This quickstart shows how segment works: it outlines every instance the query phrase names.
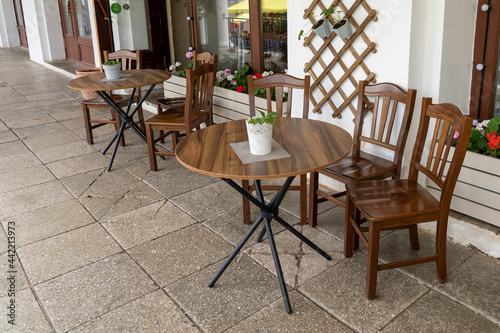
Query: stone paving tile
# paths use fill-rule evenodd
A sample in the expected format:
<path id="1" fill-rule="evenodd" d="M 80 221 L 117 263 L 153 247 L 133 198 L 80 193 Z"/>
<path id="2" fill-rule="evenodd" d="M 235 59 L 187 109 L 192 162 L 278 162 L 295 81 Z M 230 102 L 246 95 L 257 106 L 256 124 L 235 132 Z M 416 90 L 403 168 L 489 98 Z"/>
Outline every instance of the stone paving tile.
<path id="1" fill-rule="evenodd" d="M 17 255 L 11 256 L 13 252 L 6 252 L 0 256 L 0 266 L 2 269 L 3 275 L 0 281 L 0 297 L 8 296 L 9 294 L 14 293 L 16 294 L 20 291 L 29 287 L 29 285 L 25 274 L 20 264 L 19 258 Z M 4 309 L 3 305 L 1 309 Z"/>
<path id="2" fill-rule="evenodd" d="M 18 140 L 18 137 L 11 131 L 6 128 L 4 129 L 6 130 L 2 130 L 2 123 L 0 123 L 0 144 L 2 143 L 15 141 Z"/>
<path id="3" fill-rule="evenodd" d="M 2 219 L 34 210 L 56 204 L 57 203 L 69 200 L 73 198 L 69 192 L 57 181 L 53 181 L 18 190 L 0 194 L 0 219 Z"/>
<path id="4" fill-rule="evenodd" d="M 25 96 L 33 95 L 43 93 L 49 92 L 53 92 L 57 91 L 56 89 L 48 85 L 43 85 L 36 83 L 29 83 L 31 84 L 16 85 L 16 90 Z"/>
<path id="5" fill-rule="evenodd" d="M 171 198 L 177 195 L 185 193 L 212 183 L 217 182 L 217 178 L 207 176 L 196 173 L 183 167 L 175 160 L 170 157 L 165 157 L 167 158 L 169 166 L 165 173 L 163 170 L 154 173 L 143 180 L 149 185 L 167 198 Z"/>
<path id="6" fill-rule="evenodd" d="M 61 104 L 55 104 L 40 107 L 42 110 L 51 115 L 78 111 L 80 120 L 83 122 L 83 113 L 81 103 L 77 101 L 72 101 L 72 102 Z M 73 119 L 71 118 L 66 118 L 69 119 Z M 62 119 L 57 119 L 60 120 Z"/>
<path id="7" fill-rule="evenodd" d="M 0 105 L 0 113 L 7 111 L 23 110 L 28 109 L 35 107 L 35 106 L 32 102 L 27 100 L 23 100 L 18 103 L 10 104 L 4 104 Z"/>
<path id="8" fill-rule="evenodd" d="M 150 166 L 149 157 L 146 157 L 139 159 L 122 163 L 119 164 L 140 179 L 144 179 L 147 184 L 146 178 L 156 176 L 156 178 L 161 178 L 160 174 L 167 176 L 168 172 L 174 172 L 174 169 L 178 169 L 183 168 L 177 161 L 174 157 L 170 157 L 166 156 L 164 160 L 158 158 L 158 171 L 151 171 Z"/>
<path id="9" fill-rule="evenodd" d="M 113 166 L 111 173 L 104 168 L 97 170 L 95 170 L 61 179 L 61 181 L 75 197 L 79 197 L 83 195 L 87 192 L 91 193 L 96 191 L 100 191 L 123 185 L 133 183 L 139 180 L 120 166 Z"/>
<path id="10" fill-rule="evenodd" d="M 435 252 L 435 235 L 422 230 L 419 231 L 419 236 L 420 250 L 416 251 L 412 250 L 410 246 L 409 236 L 407 230 L 395 230 L 395 231 L 381 238 L 380 244 L 379 259 L 384 262 L 392 262 L 426 256 L 432 256 Z M 429 285 L 435 285 L 439 283 L 437 276 L 436 262 L 430 262 L 422 264 L 409 266 L 400 268 L 400 270 L 421 281 Z M 447 240 L 447 270 L 449 274 L 460 265 L 478 252 L 474 250 L 457 244 Z M 362 251 L 367 252 L 366 247 Z"/>
<path id="11" fill-rule="evenodd" d="M 93 218 L 76 199 L 59 203 L 23 214 L 14 216 L 1 222 L 7 231 L 7 223 L 11 221 L 15 222 L 17 231 L 16 240 L 16 244 L 18 248 L 31 243 L 78 228 L 96 221 Z"/>
<path id="12" fill-rule="evenodd" d="M 172 232 L 177 231 L 196 222 L 193 218 L 176 207 L 172 203 L 165 201 L 160 201 L 153 204 L 122 214 L 106 221 L 102 224 L 117 241 L 120 245 L 126 249 L 130 248 Z"/>
<path id="13" fill-rule="evenodd" d="M 353 329 L 362 332 L 375 332 L 383 327 L 388 322 L 392 320 L 430 289 L 414 280 L 394 270 L 387 270 L 378 272 L 377 292 L 375 300 L 367 300 L 365 296 L 366 266 L 366 256 L 359 252 L 352 258 L 344 260 L 317 277 L 304 284 L 299 290 L 314 302 L 334 315 L 343 322 L 348 322 Z"/>
<path id="14" fill-rule="evenodd" d="M 68 143 L 57 146 L 45 148 L 35 151 L 35 153 L 40 160 L 44 163 L 48 163 L 69 158 L 89 154 L 95 152 L 96 150 L 95 148 L 85 142 L 80 140 L 75 142 Z"/>
<path id="15" fill-rule="evenodd" d="M 104 220 L 146 206 L 164 199 L 161 195 L 140 181 L 137 181 L 132 183 L 105 189 L 101 188 L 89 188 L 80 199 L 82 203 L 97 220 Z"/>
<path id="16" fill-rule="evenodd" d="M 0 230 L 0 254 L 6 253 L 8 249 L 8 247 L 7 234 Z"/>
<path id="17" fill-rule="evenodd" d="M 164 286 L 178 280 L 228 256 L 234 248 L 222 239 L 201 225 L 197 224 L 174 232 L 172 232 L 162 237 L 140 245 L 128 251 L 133 258 L 162 286 Z"/>
<path id="18" fill-rule="evenodd" d="M 481 316 L 436 292 L 431 292 L 414 303 L 386 327 L 380 332 L 384 333 L 397 332 L 411 333 L 426 332 L 466 332 L 471 333 L 496 332 L 500 332 L 500 326 L 495 324 Z"/>
<path id="19" fill-rule="evenodd" d="M 90 332 L 88 333 L 101 332 L 111 333 L 134 332 L 138 333 L 147 332 L 189 333 L 201 332 L 166 295 L 163 291 L 158 290 L 151 293 L 118 308 L 100 317 L 82 325 L 68 332 L 77 333 Z"/>
<path id="20" fill-rule="evenodd" d="M 70 143 L 82 141 L 80 137 L 71 131 L 66 129 L 59 132 L 50 134 L 33 137 L 22 141 L 28 146 L 30 150 L 35 151 L 46 148 L 59 146 Z"/>
<path id="21" fill-rule="evenodd" d="M 55 179 L 55 178 L 44 165 L 36 165 L 29 167 L 20 169 L 8 173 L 0 174 L 0 193 L 3 193 L 24 188 L 35 185 L 47 182 Z"/>
<path id="22" fill-rule="evenodd" d="M 10 324 L 6 315 L 6 310 L 11 298 L 7 296 L 0 298 L 0 303 L 4 313 L 2 320 L 0 320 L 0 331 L 5 332 L 53 332 L 31 290 L 29 288 L 16 293 L 15 304 L 16 307 L 15 312 L 15 325 Z"/>
<path id="23" fill-rule="evenodd" d="M 202 187 L 172 198 L 170 200 L 175 204 L 195 217 L 197 220 L 202 221 L 206 219 L 223 213 L 237 206 L 241 206 L 241 196 L 225 182 L 219 181 L 218 182 Z"/>
<path id="24" fill-rule="evenodd" d="M 76 109 L 72 108 L 61 112 L 48 112 L 53 118 L 60 122 L 66 120 L 75 119 L 82 120 L 83 118 L 83 113 L 80 106 Z"/>
<path id="25" fill-rule="evenodd" d="M 66 94 L 62 92 L 58 91 L 53 92 L 43 93 L 39 94 L 35 94 L 27 96 L 26 97 L 34 104 L 41 107 L 45 106 L 49 106 L 55 104 L 73 103 L 75 100 Z"/>
<path id="26" fill-rule="evenodd" d="M 0 119 L 0 131 L 8 131 L 9 129 Z"/>
<path id="27" fill-rule="evenodd" d="M 323 204 L 323 207 L 327 206 L 330 208 L 319 214 L 318 213 L 317 224 L 317 228 L 325 232 L 330 234 L 338 239 L 343 240 L 344 236 L 344 229 L 345 209 L 329 201 L 326 202 L 322 203 L 318 206 L 321 207 Z"/>
<path id="28" fill-rule="evenodd" d="M 152 291 L 157 288 L 144 272 L 125 254 L 118 254 L 114 256 L 76 270 L 36 286 L 35 289 L 46 311 L 57 331 L 63 332 L 78 326 Z"/>
<path id="29" fill-rule="evenodd" d="M 28 152 L 21 153 L 14 156 L 10 156 L 0 157 L 0 165 L 2 166 L 0 169 L 0 174 L 12 172 L 20 169 L 37 165 L 41 165 L 40 161 L 32 152 L 26 151 Z"/>
<path id="30" fill-rule="evenodd" d="M 22 140 L 35 140 L 40 137 L 51 134 L 55 134 L 69 130 L 67 127 L 60 123 L 55 122 L 53 123 L 44 124 L 33 127 L 21 128 L 13 130 Z"/>
<path id="31" fill-rule="evenodd" d="M 90 225 L 37 242 L 23 247 L 18 250 L 19 256 L 28 275 L 33 284 L 37 284 L 51 278 L 99 260 L 119 252 L 122 250 L 98 222 Z"/>
<path id="32" fill-rule="evenodd" d="M 344 259 L 343 252 L 343 243 L 324 233 L 308 226 L 301 226 L 299 225 L 294 227 L 305 236 L 310 239 L 319 247 L 333 258 L 329 261 L 319 254 L 288 231 L 282 231 L 274 236 L 285 281 L 290 286 L 297 287 L 317 276 L 329 268 L 334 266 Z M 250 248 L 245 250 L 247 254 L 274 274 L 276 274 L 274 262 L 268 240 L 254 245 Z"/>
<path id="33" fill-rule="evenodd" d="M 279 299 L 242 321 L 238 323 L 226 331 L 228 333 L 261 332 L 285 333 L 292 332 L 315 333 L 338 332 L 354 332 L 315 304 L 302 295 L 295 291 L 289 294 L 293 314 L 289 314 L 285 311 L 282 299 Z"/>
<path id="34" fill-rule="evenodd" d="M 235 259 L 216 283 L 213 288 L 209 288 L 207 284 L 222 264 L 222 262 L 218 262 L 200 271 L 194 273 L 165 288 L 168 293 L 184 308 L 188 315 L 206 331 L 212 333 L 221 332 L 246 318 L 253 313 L 260 310 L 273 302 L 282 302 L 281 293 L 276 277 L 245 255 Z"/>
<path id="35" fill-rule="evenodd" d="M 56 120 L 52 117 L 48 115 L 39 115 L 41 116 L 37 116 L 28 118 L 21 118 L 9 120 L 5 120 L 5 124 L 9 127 L 13 129 L 25 128 L 26 127 L 36 126 L 49 123 L 55 122 Z"/>
<path id="36" fill-rule="evenodd" d="M 500 324 L 500 278 L 500 260 L 480 254 L 477 254 L 469 259 L 463 264 L 449 274 L 447 283 L 437 285 L 436 289 L 444 293 L 457 300 L 462 304 Z"/>
<path id="37" fill-rule="evenodd" d="M 49 163 L 46 166 L 53 172 L 56 177 L 60 179 L 79 174 L 84 173 L 89 171 L 101 169 L 108 166 L 109 162 L 110 161 L 108 157 L 103 155 L 99 152 L 96 152 L 88 154 L 74 157 Z"/>
<path id="38" fill-rule="evenodd" d="M 29 120 L 25 118 L 30 118 L 44 116 L 48 115 L 44 112 L 44 111 L 34 106 L 33 107 L 25 109 L 23 109 L 21 113 L 20 110 L 9 111 L 5 111 L 0 113 L 0 119 L 5 122 L 7 123 L 12 121 L 13 120 L 23 119 L 27 120 Z"/>
<path id="39" fill-rule="evenodd" d="M 28 148 L 24 145 L 22 141 L 11 141 L 13 142 L 8 142 L 0 144 L 0 159 L 3 158 L 12 158 L 17 155 L 28 153 L 30 152 Z"/>

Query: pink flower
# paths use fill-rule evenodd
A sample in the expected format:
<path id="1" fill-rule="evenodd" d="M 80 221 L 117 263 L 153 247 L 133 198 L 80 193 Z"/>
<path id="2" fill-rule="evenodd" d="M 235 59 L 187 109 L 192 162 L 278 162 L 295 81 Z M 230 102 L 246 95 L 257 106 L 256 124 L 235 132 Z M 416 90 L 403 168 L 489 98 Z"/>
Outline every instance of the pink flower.
<path id="1" fill-rule="evenodd" d="M 233 79 L 230 83 L 233 85 L 237 85 L 237 82 L 234 80 Z"/>
<path id="2" fill-rule="evenodd" d="M 194 53 L 190 51 L 186 53 L 186 58 L 192 58 L 194 55 Z"/>
<path id="3" fill-rule="evenodd" d="M 453 137 L 454 139 L 458 138 L 459 134 L 459 132 L 455 130 Z"/>
<path id="4" fill-rule="evenodd" d="M 224 72 L 224 77 L 226 77 L 230 75 L 231 75 L 231 73 L 230 69 L 225 69 Z"/>

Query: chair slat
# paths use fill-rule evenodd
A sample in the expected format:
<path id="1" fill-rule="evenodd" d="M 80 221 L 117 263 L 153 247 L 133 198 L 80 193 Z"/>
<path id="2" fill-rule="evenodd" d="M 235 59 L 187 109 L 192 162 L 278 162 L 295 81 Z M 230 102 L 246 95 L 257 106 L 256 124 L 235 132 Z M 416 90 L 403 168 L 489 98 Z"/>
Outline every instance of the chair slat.
<path id="1" fill-rule="evenodd" d="M 434 152 L 436 143 L 439 133 L 439 122 L 442 120 L 436 120 L 436 124 L 433 135 L 430 145 L 429 156 L 426 167 L 429 170 L 431 170 L 432 166 L 432 157 L 434 156 Z"/>
<path id="2" fill-rule="evenodd" d="M 373 111 L 372 121 L 372 125 L 370 137 L 373 138 L 375 138 L 375 133 L 377 124 L 379 105 L 379 97 L 378 95 L 375 99 Z"/>
<path id="3" fill-rule="evenodd" d="M 393 100 L 393 105 L 389 122 L 389 126 L 387 130 L 387 134 L 386 138 L 385 143 L 389 144 L 391 139 L 396 114 L 399 103 L 397 100 Z"/>
<path id="4" fill-rule="evenodd" d="M 386 123 L 389 110 L 389 108 L 391 100 L 389 97 L 385 96 L 383 97 L 382 108 L 379 115 L 380 119 L 379 122 L 378 137 L 378 141 L 384 142 L 383 138 L 386 127 Z"/>

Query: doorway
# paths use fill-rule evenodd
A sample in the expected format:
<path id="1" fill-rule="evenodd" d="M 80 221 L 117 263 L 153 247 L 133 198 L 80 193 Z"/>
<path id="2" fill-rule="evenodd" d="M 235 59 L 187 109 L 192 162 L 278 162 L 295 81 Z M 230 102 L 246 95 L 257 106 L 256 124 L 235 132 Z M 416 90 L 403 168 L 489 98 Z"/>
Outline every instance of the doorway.
<path id="1" fill-rule="evenodd" d="M 66 54 L 67 59 L 71 61 L 78 62 L 93 66 L 94 64 L 94 55 L 92 42 L 91 23 L 88 6 L 88 0 L 59 0 L 59 4 Z"/>
<path id="2" fill-rule="evenodd" d="M 19 36 L 21 46 L 24 47 L 28 47 L 27 37 L 26 32 L 24 21 L 24 17 L 22 7 L 21 0 L 14 0 L 14 6 L 16 18 L 17 28 Z"/>

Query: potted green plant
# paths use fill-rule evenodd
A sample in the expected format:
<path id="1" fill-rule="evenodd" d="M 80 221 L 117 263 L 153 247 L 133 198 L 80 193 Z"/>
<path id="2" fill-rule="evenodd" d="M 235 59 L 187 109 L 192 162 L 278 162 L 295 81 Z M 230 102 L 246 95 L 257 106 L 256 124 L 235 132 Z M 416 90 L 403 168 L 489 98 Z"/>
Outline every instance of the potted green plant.
<path id="1" fill-rule="evenodd" d="M 111 60 L 103 64 L 103 69 L 108 80 L 115 80 L 120 78 L 121 63 L 117 61 L 113 60 Z"/>
<path id="2" fill-rule="evenodd" d="M 247 130 L 249 142 L 250 150 L 251 154 L 258 155 L 265 155 L 271 153 L 272 143 L 272 131 L 275 120 L 275 118 L 280 115 L 276 112 L 263 113 L 263 111 L 257 110 L 260 114 L 259 116 L 255 116 L 247 120 Z"/>
<path id="3" fill-rule="evenodd" d="M 300 41 L 301 37 L 306 37 L 313 30 L 319 37 L 324 38 L 328 37 L 332 31 L 331 29 L 333 28 L 337 35 L 343 39 L 348 38 L 352 35 L 352 27 L 350 23 L 344 16 L 342 11 L 337 9 L 339 5 L 332 5 L 328 8 L 324 9 L 321 13 L 320 19 L 316 21 L 308 31 L 300 30 L 298 38 Z M 328 17 L 331 17 L 335 23 L 333 27 L 331 28 L 328 22 Z M 314 11 L 309 15 L 315 17 Z"/>

